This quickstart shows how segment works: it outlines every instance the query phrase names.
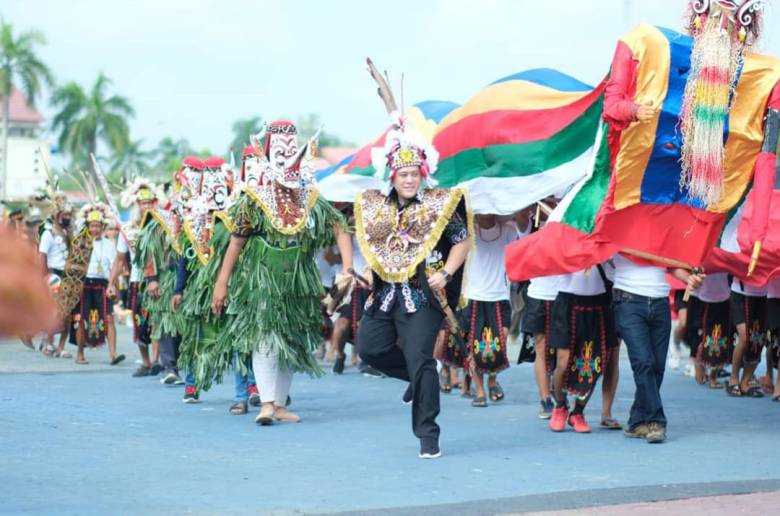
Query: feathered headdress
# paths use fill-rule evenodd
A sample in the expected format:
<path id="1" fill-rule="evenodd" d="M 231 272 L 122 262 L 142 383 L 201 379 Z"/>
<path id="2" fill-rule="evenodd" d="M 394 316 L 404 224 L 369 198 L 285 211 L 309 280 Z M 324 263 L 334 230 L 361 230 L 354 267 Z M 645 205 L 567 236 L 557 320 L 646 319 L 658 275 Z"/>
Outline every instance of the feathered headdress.
<path id="1" fill-rule="evenodd" d="M 158 201 L 162 201 L 163 195 L 155 185 L 149 181 L 138 176 L 122 193 L 120 199 L 122 206 L 126 208 L 131 207 L 134 203 L 145 200 Z"/>
<path id="2" fill-rule="evenodd" d="M 77 223 L 79 227 L 85 227 L 92 222 L 98 222 L 108 226 L 115 224 L 110 208 L 105 204 L 101 202 L 90 202 L 92 203 L 85 204 L 79 211 L 77 215 Z"/>
<path id="3" fill-rule="evenodd" d="M 403 115 L 399 110 L 391 89 L 385 77 L 378 72 L 371 59 L 367 59 L 368 70 L 377 83 L 379 96 L 383 101 L 391 119 L 391 125 L 385 135 L 384 146 L 371 148 L 371 159 L 375 172 L 375 177 L 392 183 L 396 170 L 407 167 L 419 167 L 426 187 L 434 187 L 437 183 L 432 177 L 436 171 L 439 158 L 439 154 L 425 136 L 414 127 L 410 120 Z"/>

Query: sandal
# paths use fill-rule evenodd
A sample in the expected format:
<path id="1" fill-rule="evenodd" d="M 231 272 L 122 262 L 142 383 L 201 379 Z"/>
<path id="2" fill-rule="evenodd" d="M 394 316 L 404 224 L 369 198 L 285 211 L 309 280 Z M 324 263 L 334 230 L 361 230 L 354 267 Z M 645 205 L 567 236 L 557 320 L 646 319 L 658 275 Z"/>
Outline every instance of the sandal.
<path id="1" fill-rule="evenodd" d="M 42 351 L 42 353 L 46 356 L 51 358 L 55 356 L 56 350 L 55 348 L 46 346 Z"/>
<path id="2" fill-rule="evenodd" d="M 488 406 L 485 396 L 480 396 L 474 398 L 471 403 L 472 407 L 478 407 L 482 408 Z"/>
<path id="3" fill-rule="evenodd" d="M 730 384 L 726 387 L 725 391 L 728 396 L 733 397 L 742 397 L 743 394 L 740 388 L 739 384 Z"/>
<path id="4" fill-rule="evenodd" d="M 110 365 L 112 366 L 116 365 L 125 360 L 125 358 L 126 358 L 124 354 L 119 354 L 110 361 Z"/>
<path id="5" fill-rule="evenodd" d="M 491 401 L 496 402 L 500 401 L 504 399 L 504 392 L 502 388 L 498 382 L 494 387 L 489 387 L 489 394 Z"/>
<path id="6" fill-rule="evenodd" d="M 60 358 L 69 359 L 74 357 L 68 352 L 64 350 L 62 351 L 54 351 L 51 356 L 55 358 Z"/>
<path id="7" fill-rule="evenodd" d="M 77 358 L 75 362 L 76 364 L 81 365 L 87 365 L 90 363 L 84 358 Z"/>
<path id="8" fill-rule="evenodd" d="M 450 393 L 452 390 L 452 386 L 449 382 L 449 371 L 442 369 L 440 375 L 440 388 L 441 392 L 446 393 Z"/>
<path id="9" fill-rule="evenodd" d="M 229 413 L 233 415 L 243 415 L 247 414 L 248 410 L 248 405 L 246 401 L 239 401 L 231 405 L 229 409 Z"/>
<path id="10" fill-rule="evenodd" d="M 723 389 L 726 385 L 722 382 L 716 381 L 712 382 L 712 380 L 708 385 L 710 389 Z"/>
<path id="11" fill-rule="evenodd" d="M 754 386 L 755 387 L 750 387 L 747 391 L 743 391 L 743 395 L 747 397 L 756 398 L 762 398 L 764 397 L 764 393 L 762 392 L 760 387 Z"/>
<path id="12" fill-rule="evenodd" d="M 600 427 L 610 430 L 622 430 L 622 425 L 618 421 L 613 418 L 603 418 L 600 423 Z"/>

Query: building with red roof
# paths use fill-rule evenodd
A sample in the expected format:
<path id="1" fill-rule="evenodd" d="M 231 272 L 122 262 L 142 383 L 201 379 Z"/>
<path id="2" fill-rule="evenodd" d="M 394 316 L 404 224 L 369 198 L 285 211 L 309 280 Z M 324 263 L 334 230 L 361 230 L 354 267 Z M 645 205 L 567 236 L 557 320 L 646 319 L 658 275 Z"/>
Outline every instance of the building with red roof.
<path id="1" fill-rule="evenodd" d="M 40 138 L 45 120 L 42 114 L 30 105 L 21 91 L 13 86 L 9 99 L 9 126 L 7 170 L 5 174 L 6 188 L 4 197 L 8 200 L 19 200 L 26 199 L 45 186 L 46 180 L 45 163 L 47 167 L 50 157 L 47 143 Z M 0 160 L 0 169 L 3 161 Z"/>

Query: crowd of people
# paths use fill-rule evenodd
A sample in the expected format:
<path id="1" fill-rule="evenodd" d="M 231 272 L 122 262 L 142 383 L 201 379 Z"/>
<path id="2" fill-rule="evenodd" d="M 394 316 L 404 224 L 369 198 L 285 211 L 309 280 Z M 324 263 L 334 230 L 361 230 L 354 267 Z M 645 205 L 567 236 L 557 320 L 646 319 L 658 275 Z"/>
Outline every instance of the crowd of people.
<path id="1" fill-rule="evenodd" d="M 169 199 L 144 178 L 136 179 L 122 194 L 122 204 L 132 212 L 130 223 L 119 225 L 117 208 L 91 191 L 90 200 L 75 213 L 63 194 L 51 189 L 51 216 L 35 235 L 46 268 L 41 271 L 54 292 L 59 329 L 46 337 L 40 349 L 51 357 L 68 358 L 67 340 L 76 345 L 75 363 L 87 365 L 86 349 L 108 343 L 110 364 L 116 365 L 127 357 L 116 352 L 115 301 L 132 311 L 133 337 L 142 360 L 133 377 L 161 376 L 162 384 L 184 385 L 184 402 L 193 403 L 228 372 L 234 375 L 235 397 L 230 414 L 247 414 L 249 405 L 260 407 L 254 421 L 261 426 L 302 420 L 290 408 L 293 373 L 323 374 L 318 358 L 331 356 L 335 375 L 346 369 L 346 343 L 351 341 L 358 354 L 351 360 L 366 374 L 408 381 L 402 400 L 411 404 L 412 430 L 420 442 L 419 458 L 440 457 L 440 392 L 460 391 L 478 409 L 505 399 L 499 376 L 510 364 L 508 348 L 513 334 L 521 333 L 520 361 L 532 362 L 540 397 L 539 415 L 553 432 L 591 432 L 584 413 L 602 375 L 602 404 L 599 425 L 654 444 L 666 440 L 667 419 L 660 393 L 672 341 L 671 367 L 678 368 L 681 343 L 690 348 L 690 372 L 697 382 L 736 397 L 780 397 L 780 384 L 773 370 L 780 368 L 780 279 L 773 278 L 758 288 L 747 270 L 743 276 L 695 267 L 628 249 L 600 246 L 592 256 L 580 252 L 578 268 L 562 259 L 543 264 L 540 274 L 530 274 L 531 255 L 556 221 L 549 211 L 561 198 L 546 198 L 509 216 L 471 212 L 466 187 L 439 188 L 435 178 L 439 152 L 398 109 L 390 88 L 380 82 L 380 93 L 392 121 L 381 142 L 371 151 L 372 167 L 383 188 L 362 190 L 352 203 L 331 203 L 320 196 L 314 176 L 315 137 L 301 144 L 294 123 L 279 119 L 251 138 L 237 171 L 220 157 L 186 157 L 172 178 Z M 643 76 L 662 52 L 648 52 L 663 35 L 645 27 L 620 44 L 605 92 L 603 147 L 612 182 L 620 181 L 626 145 L 636 145 L 634 132 L 673 113 L 684 124 L 680 144 L 658 142 L 680 168 L 674 180 L 686 202 L 704 207 L 721 198 L 723 185 L 701 176 L 699 167 L 718 167 L 697 154 L 709 128 L 697 126 L 701 110 L 639 102 L 634 95 L 653 81 Z M 672 51 L 695 61 L 689 82 L 713 78 L 715 64 L 696 61 L 710 57 L 708 36 L 743 42 L 758 34 L 741 9 L 730 10 L 726 3 L 692 2 L 691 30 L 695 38 L 688 54 Z M 625 426 L 612 414 L 618 384 L 621 343 L 625 343 L 635 386 L 634 400 Z M 780 88 L 772 82 L 765 105 L 761 150 L 775 160 L 780 122 Z M 701 88 L 688 102 L 707 102 L 711 91 Z M 756 368 L 764 354 L 767 374 L 756 380 Z M 690 240 L 678 245 L 704 248 L 713 243 Z M 668 95 L 684 95 L 679 83 Z M 729 131 L 741 131 L 735 118 Z M 574 239 L 558 244 L 576 247 Z M 673 332 L 672 313 L 679 321 Z"/>

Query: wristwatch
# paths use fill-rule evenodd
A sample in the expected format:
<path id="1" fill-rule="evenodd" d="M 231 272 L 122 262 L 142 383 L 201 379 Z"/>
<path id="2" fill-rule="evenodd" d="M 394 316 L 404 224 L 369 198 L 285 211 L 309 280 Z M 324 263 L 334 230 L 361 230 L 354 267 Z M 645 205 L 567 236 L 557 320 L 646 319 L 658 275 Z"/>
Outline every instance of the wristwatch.
<path id="1" fill-rule="evenodd" d="M 439 271 L 445 278 L 446 283 L 450 283 L 452 279 L 452 275 L 445 269 L 443 268 Z"/>

